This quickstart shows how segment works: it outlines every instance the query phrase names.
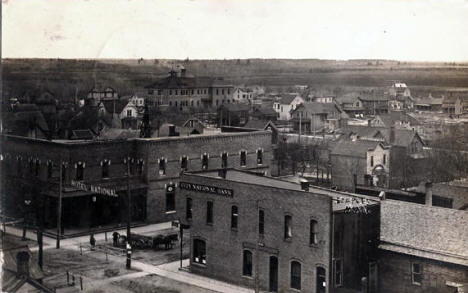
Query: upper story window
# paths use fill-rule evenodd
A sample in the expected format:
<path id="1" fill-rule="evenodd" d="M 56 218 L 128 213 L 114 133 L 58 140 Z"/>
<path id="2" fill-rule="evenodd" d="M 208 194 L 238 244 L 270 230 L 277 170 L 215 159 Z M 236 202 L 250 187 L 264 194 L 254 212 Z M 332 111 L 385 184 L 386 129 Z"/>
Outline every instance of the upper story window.
<path id="1" fill-rule="evenodd" d="M 222 95 L 224 95 L 224 89 L 222 89 Z"/>
<path id="2" fill-rule="evenodd" d="M 75 179 L 78 181 L 84 180 L 84 175 L 85 163 L 80 161 L 75 164 L 76 172 L 76 174 Z"/>
<path id="3" fill-rule="evenodd" d="M 216 95 L 219 95 L 219 89 L 216 89 Z"/>
<path id="4" fill-rule="evenodd" d="M 62 172 L 61 176 L 62 176 L 61 178 L 62 182 L 66 181 L 66 177 L 67 165 L 66 163 L 62 163 L 62 169 L 61 174 Z"/>
<path id="5" fill-rule="evenodd" d="M 370 158 L 370 166 L 373 167 L 374 165 L 374 158 L 372 155 Z"/>
<path id="6" fill-rule="evenodd" d="M 198 239 L 194 239 L 193 244 L 193 257 L 192 261 L 196 263 L 206 265 L 206 243 L 204 240 Z"/>
<path id="7" fill-rule="evenodd" d="M 411 266 L 412 284 L 419 285 L 421 285 L 422 279 L 422 265 L 419 263 L 412 263 Z"/>
<path id="8" fill-rule="evenodd" d="M 181 170 L 183 171 L 187 171 L 188 169 L 188 157 L 184 155 L 185 156 L 182 156 L 180 161 L 181 163 Z"/>
<path id="9" fill-rule="evenodd" d="M 166 212 L 173 211 L 175 211 L 175 184 L 174 184 L 171 183 L 166 186 Z"/>
<path id="10" fill-rule="evenodd" d="M 383 157 L 383 163 L 385 166 L 386 162 L 386 154 L 384 154 Z"/>
<path id="11" fill-rule="evenodd" d="M 264 210 L 259 210 L 258 217 L 259 217 L 258 228 L 258 232 L 261 236 L 262 235 L 264 234 L 265 220 L 265 215 Z"/>
<path id="12" fill-rule="evenodd" d="M 131 117 L 132 115 L 132 111 L 133 110 L 129 109 L 127 111 L 127 117 Z"/>
<path id="13" fill-rule="evenodd" d="M 290 287 L 294 289 L 301 290 L 301 264 L 297 261 L 293 261 L 291 262 L 290 275 Z"/>
<path id="14" fill-rule="evenodd" d="M 240 152 L 240 166 L 246 166 L 247 154 L 247 152 L 243 150 L 243 151 Z"/>
<path id="15" fill-rule="evenodd" d="M 310 238 L 309 243 L 312 244 L 316 244 L 318 243 L 317 222 L 316 220 L 310 220 Z"/>
<path id="16" fill-rule="evenodd" d="M 209 224 L 213 224 L 213 201 L 207 201 L 206 219 L 206 223 Z"/>
<path id="17" fill-rule="evenodd" d="M 284 237 L 285 239 L 289 239 L 292 238 L 292 217 L 290 215 L 286 215 L 284 218 Z"/>
<path id="18" fill-rule="evenodd" d="M 228 164 L 228 154 L 227 152 L 223 152 L 221 155 L 221 168 L 227 168 Z"/>
<path id="19" fill-rule="evenodd" d="M 191 220 L 193 215 L 192 200 L 193 199 L 188 197 L 186 200 L 186 218 L 187 220 Z"/>
<path id="20" fill-rule="evenodd" d="M 52 178 L 53 170 L 53 162 L 49 160 L 48 162 L 47 160 L 47 179 L 48 179 Z"/>
<path id="21" fill-rule="evenodd" d="M 238 227 L 238 207 L 235 205 L 234 204 L 231 208 L 231 229 L 237 229 Z"/>
<path id="22" fill-rule="evenodd" d="M 34 174 L 34 159 L 30 158 L 29 161 L 29 172 L 30 174 Z"/>
<path id="23" fill-rule="evenodd" d="M 101 168 L 102 178 L 109 178 L 109 168 L 111 161 L 106 159 L 105 158 L 102 162 L 101 160 Z"/>
<path id="24" fill-rule="evenodd" d="M 252 252 L 248 250 L 244 250 L 243 253 L 243 267 L 242 274 L 245 276 L 252 276 L 253 261 Z"/>
<path id="25" fill-rule="evenodd" d="M 34 174 L 37 178 L 39 176 L 40 170 L 40 160 L 36 159 L 35 161 L 34 168 Z"/>
<path id="26" fill-rule="evenodd" d="M 206 153 L 205 152 L 202 156 L 202 168 L 203 170 L 207 170 L 208 168 L 209 159 L 209 155 Z"/>
<path id="27" fill-rule="evenodd" d="M 17 170 L 17 176 L 20 177 L 22 176 L 22 159 L 21 157 L 17 157 L 17 164 L 16 168 L 17 166 L 16 172 Z"/>
<path id="28" fill-rule="evenodd" d="M 158 160 L 159 168 L 159 174 L 160 176 L 165 175 L 166 175 L 166 165 L 167 159 L 163 157 Z"/>
<path id="29" fill-rule="evenodd" d="M 144 160 L 143 159 L 139 159 L 137 162 L 137 171 L 138 175 L 142 175 L 143 173 Z"/>
<path id="30" fill-rule="evenodd" d="M 258 165 L 262 165 L 263 163 L 263 149 L 258 149 L 257 152 L 257 163 Z"/>

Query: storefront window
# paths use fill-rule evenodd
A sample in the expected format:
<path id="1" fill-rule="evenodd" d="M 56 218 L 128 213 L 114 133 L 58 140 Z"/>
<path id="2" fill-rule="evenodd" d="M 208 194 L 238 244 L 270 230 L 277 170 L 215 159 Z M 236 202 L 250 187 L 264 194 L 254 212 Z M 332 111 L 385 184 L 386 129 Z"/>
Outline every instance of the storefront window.
<path id="1" fill-rule="evenodd" d="M 194 239 L 193 244 L 193 262 L 200 264 L 206 265 L 206 242 L 200 239 Z"/>

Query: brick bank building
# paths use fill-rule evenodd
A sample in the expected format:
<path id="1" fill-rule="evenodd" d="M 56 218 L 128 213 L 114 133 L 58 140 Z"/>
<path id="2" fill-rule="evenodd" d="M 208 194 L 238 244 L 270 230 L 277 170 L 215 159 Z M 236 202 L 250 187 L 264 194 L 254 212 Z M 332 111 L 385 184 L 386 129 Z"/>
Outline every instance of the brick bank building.
<path id="1" fill-rule="evenodd" d="M 47 229 L 56 227 L 57 223 L 59 188 L 62 184 L 62 226 L 66 233 L 72 229 L 84 230 L 101 226 L 117 226 L 125 223 L 127 215 L 127 190 L 130 189 L 132 221 L 140 223 L 150 223 L 174 220 L 178 217 L 175 191 L 181 173 L 185 171 L 213 170 L 223 167 L 233 167 L 261 172 L 268 172 L 271 159 L 271 131 L 256 131 L 240 133 L 223 133 L 215 135 L 201 135 L 182 137 L 154 138 L 137 138 L 125 140 L 46 140 L 6 135 L 2 135 L 2 159 L 1 164 L 3 211 L 13 217 L 43 217 Z M 112 196 L 106 190 L 114 191 L 117 196 Z M 85 184 L 89 189 L 77 188 Z M 38 211 L 44 211 L 41 216 Z"/>
<path id="2" fill-rule="evenodd" d="M 259 288 L 271 292 L 350 292 L 345 290 L 350 289 L 361 290 L 361 277 L 367 277 L 366 285 L 371 289 L 367 292 L 376 292 L 376 273 L 375 269 L 378 233 L 379 202 L 347 193 L 312 187 L 302 189 L 300 184 L 263 176 L 246 171 L 229 169 L 206 172 L 191 172 L 182 174 L 177 192 L 177 200 L 178 212 L 184 224 L 190 225 L 190 271 L 202 275 L 249 287 L 255 287 L 257 275 Z M 356 213 L 357 209 L 366 212 Z"/>

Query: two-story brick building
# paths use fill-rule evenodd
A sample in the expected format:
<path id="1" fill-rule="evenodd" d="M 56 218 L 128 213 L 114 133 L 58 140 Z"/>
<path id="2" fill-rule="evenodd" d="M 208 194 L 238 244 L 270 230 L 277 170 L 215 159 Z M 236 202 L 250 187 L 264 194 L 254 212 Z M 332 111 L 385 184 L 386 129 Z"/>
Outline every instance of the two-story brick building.
<path id="1" fill-rule="evenodd" d="M 4 209 L 16 217 L 23 217 L 24 201 L 36 199 L 45 205 L 46 226 L 53 228 L 56 224 L 57 208 L 59 196 L 59 186 L 62 185 L 63 221 L 65 228 L 78 227 L 95 227 L 125 223 L 127 203 L 127 189 L 131 192 L 133 221 L 142 222 L 162 222 L 177 218 L 174 190 L 177 185 L 180 174 L 186 171 L 209 170 L 225 167 L 234 167 L 268 172 L 271 158 L 271 131 L 255 131 L 239 133 L 225 133 L 184 137 L 150 138 L 139 138 L 116 140 L 47 140 L 3 135 L 2 162 L 2 191 L 4 199 Z M 115 196 L 98 194 L 94 188 L 106 188 L 115 191 Z M 74 186 L 72 182 L 78 182 L 88 186 L 88 191 Z"/>
<path id="2" fill-rule="evenodd" d="M 377 202 L 355 195 L 317 188 L 232 169 L 222 169 L 212 172 L 184 173 L 180 179 L 177 200 L 178 212 L 183 223 L 190 226 L 190 271 L 202 275 L 249 287 L 255 287 L 272 292 L 335 292 L 347 288 L 360 289 L 361 277 L 369 277 L 368 267 L 376 262 L 375 253 L 378 235 L 378 213 Z"/>

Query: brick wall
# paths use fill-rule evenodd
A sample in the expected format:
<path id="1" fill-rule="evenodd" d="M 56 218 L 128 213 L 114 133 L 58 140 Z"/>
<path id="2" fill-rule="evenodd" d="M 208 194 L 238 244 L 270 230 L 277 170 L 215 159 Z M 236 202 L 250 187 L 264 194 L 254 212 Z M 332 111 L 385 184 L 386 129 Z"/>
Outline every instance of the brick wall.
<path id="1" fill-rule="evenodd" d="M 207 265 L 203 266 L 192 262 L 191 271 L 204 275 L 246 286 L 254 286 L 254 278 L 242 276 L 242 252 L 246 246 L 253 254 L 253 269 L 255 273 L 255 244 L 257 240 L 258 218 L 255 200 L 260 199 L 259 207 L 265 211 L 265 234 L 259 241 L 265 245 L 260 250 L 258 257 L 260 286 L 262 290 L 268 290 L 269 270 L 269 256 L 278 256 L 279 270 L 278 292 L 295 292 L 290 286 L 290 262 L 295 259 L 301 263 L 302 292 L 315 292 L 317 266 L 322 266 L 326 271 L 328 284 L 328 279 L 330 255 L 330 229 L 331 201 L 329 197 L 300 191 L 288 190 L 271 187 L 229 181 L 221 179 L 209 178 L 188 174 L 183 174 L 181 180 L 188 182 L 226 188 L 234 190 L 234 197 L 230 198 L 209 194 L 177 189 L 179 214 L 185 215 L 185 208 L 186 198 L 190 196 L 193 201 L 193 219 L 189 222 L 191 226 L 191 239 L 202 239 L 206 241 L 207 249 Z M 311 219 L 318 221 L 318 245 L 309 245 L 309 224 Z M 284 240 L 284 215 L 292 215 L 292 240 Z M 211 199 L 214 203 L 214 225 L 206 225 L 206 201 Z M 237 230 L 231 230 L 231 205 L 237 205 L 239 213 L 239 222 Z"/>

